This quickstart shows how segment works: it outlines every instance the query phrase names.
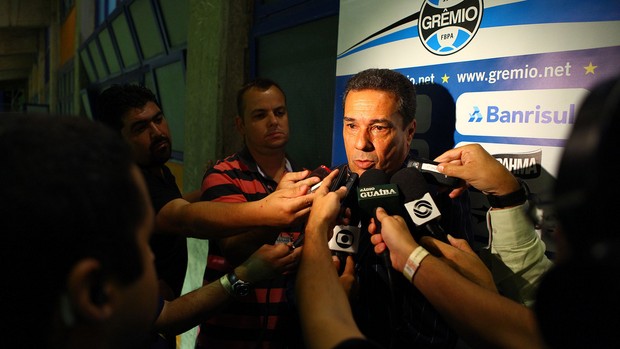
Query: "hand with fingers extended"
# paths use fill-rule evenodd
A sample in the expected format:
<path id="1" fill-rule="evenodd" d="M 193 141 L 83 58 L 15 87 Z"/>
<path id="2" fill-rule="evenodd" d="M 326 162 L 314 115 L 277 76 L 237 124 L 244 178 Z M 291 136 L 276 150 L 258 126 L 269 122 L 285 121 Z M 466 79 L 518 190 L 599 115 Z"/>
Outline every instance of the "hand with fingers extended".
<path id="1" fill-rule="evenodd" d="M 309 193 L 309 188 L 320 181 L 317 177 L 306 178 L 310 171 L 303 171 L 286 173 L 281 180 L 276 190 L 272 193 L 258 202 L 262 209 L 264 225 L 274 227 L 284 227 L 293 225 L 300 222 L 308 216 L 315 196 L 313 193 Z"/>
<path id="2" fill-rule="evenodd" d="M 467 279 L 493 292 L 498 292 L 494 281 L 490 271 L 470 246 L 464 239 L 458 239 L 448 235 L 449 245 L 431 237 L 425 236 L 420 239 L 420 244 L 426 248 L 427 250 L 447 264 Z"/>
<path id="3" fill-rule="evenodd" d="M 250 256 L 245 262 L 238 266 L 235 270 L 238 276 L 244 280 L 252 283 L 270 279 L 296 269 L 301 255 L 301 249 L 292 249 L 285 244 L 277 244 L 273 245 L 265 244 Z"/>
<path id="4" fill-rule="evenodd" d="M 322 185 L 314 192 L 314 199 L 311 212 L 307 223 L 307 227 L 322 226 L 331 232 L 337 222 L 341 211 L 341 202 L 344 198 L 346 194 L 346 188 L 342 187 L 332 192 L 328 191 L 331 183 L 340 171 L 336 169 L 329 174 L 323 181 Z"/>
<path id="5" fill-rule="evenodd" d="M 440 163 L 437 167 L 438 171 L 446 175 L 460 178 L 464 180 L 468 186 L 472 186 L 485 194 L 490 195 L 502 196 L 517 191 L 520 187 L 519 183 L 509 170 L 492 156 L 480 144 L 469 144 L 446 151 L 434 160 Z M 461 194 L 467 187 L 462 187 L 453 190 L 449 196 L 453 198 Z"/>

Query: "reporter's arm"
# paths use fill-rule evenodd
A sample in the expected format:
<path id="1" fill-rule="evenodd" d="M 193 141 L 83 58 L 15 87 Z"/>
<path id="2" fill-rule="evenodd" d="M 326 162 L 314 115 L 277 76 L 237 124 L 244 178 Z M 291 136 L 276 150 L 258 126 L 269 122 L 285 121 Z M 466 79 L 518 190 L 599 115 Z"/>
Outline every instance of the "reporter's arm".
<path id="1" fill-rule="evenodd" d="M 192 203 L 200 201 L 201 195 L 202 194 L 201 190 L 196 190 L 182 194 L 182 198 L 190 203 Z"/>
<path id="2" fill-rule="evenodd" d="M 481 287 L 466 279 L 446 264 L 433 256 L 428 256 L 422 262 L 417 272 L 413 278 L 413 285 L 420 290 L 434 307 L 441 313 L 444 318 L 459 334 L 470 345 L 477 348 L 543 348 L 533 311 L 505 297 Z"/>
<path id="3" fill-rule="evenodd" d="M 335 192 L 326 193 L 330 181 L 326 180 L 317 192 L 317 196 L 305 230 L 305 239 L 301 262 L 297 272 L 296 293 L 303 331 L 306 345 L 310 349 L 323 349 L 332 348 L 347 339 L 364 337 L 357 327 L 353 317 L 347 296 L 339 280 L 337 272 L 332 263 L 332 257 L 328 245 L 328 234 L 332 231 L 340 206 L 339 201 L 345 194 L 343 187 Z"/>
<path id="4" fill-rule="evenodd" d="M 201 287 L 172 301 L 166 301 L 162 310 L 155 322 L 155 330 L 168 338 L 186 331 L 194 327 L 216 313 L 226 304 L 234 299 L 218 280 Z M 242 264 L 233 270 L 240 279 L 252 283 L 273 278 L 277 275 L 291 269 L 292 265 L 296 263 L 296 256 L 290 253 L 289 248 L 283 245 L 264 245 Z"/>
<path id="5" fill-rule="evenodd" d="M 229 237 L 257 227 L 279 227 L 288 226 L 306 217 L 309 212 L 312 201 L 314 195 L 307 193 L 309 186 L 317 182 L 318 178 L 311 178 L 295 182 L 296 179 L 304 175 L 307 171 L 302 171 L 288 174 L 287 186 L 272 193 L 261 200 L 250 202 L 240 200 L 227 202 L 205 201 L 190 202 L 182 198 L 172 200 L 162 207 L 156 217 L 156 227 L 158 231 L 183 235 L 189 237 L 208 239 Z"/>
<path id="6" fill-rule="evenodd" d="M 412 279 L 413 284 L 442 315 L 447 322 L 470 344 L 476 347 L 528 348 L 538 348 L 542 347 L 539 337 L 533 312 L 527 308 L 511 300 L 470 281 L 438 258 L 429 254 L 419 264 Z M 371 240 L 375 246 L 375 253 L 381 253 L 386 247 L 390 249 L 390 255 L 394 268 L 402 272 L 412 252 L 419 246 L 413 239 L 401 217 L 387 215 L 383 209 L 377 209 L 377 216 L 382 226 L 380 234 L 373 234 Z"/>
<path id="7" fill-rule="evenodd" d="M 481 250 L 481 256 L 489 267 L 501 293 L 520 303 L 530 306 L 533 304 L 535 294 L 541 275 L 551 267 L 552 263 L 545 255 L 545 246 L 535 230 L 531 219 L 528 215 L 529 203 L 520 204 L 511 204 L 504 207 L 492 207 L 487 214 L 487 222 L 489 229 L 489 248 Z M 442 173 L 463 179 L 470 185 L 486 194 L 504 198 L 511 193 L 517 193 L 521 188 L 520 184 L 508 169 L 499 162 L 478 144 L 467 144 L 447 151 L 434 160 L 441 162 L 437 169 Z M 458 190 L 452 192 L 451 196 L 458 195 Z M 522 201 L 527 200 L 524 194 Z"/>
<path id="8" fill-rule="evenodd" d="M 546 246 L 536 231 L 530 217 L 527 212 L 529 203 L 527 204 L 500 210 L 490 210 L 487 214 L 487 222 L 489 230 L 489 247 L 481 251 L 481 256 L 489 267 L 501 293 L 514 300 L 529 307 L 533 306 L 536 293 L 539 284 L 544 273 L 552 267 L 553 263 L 545 254 Z"/>

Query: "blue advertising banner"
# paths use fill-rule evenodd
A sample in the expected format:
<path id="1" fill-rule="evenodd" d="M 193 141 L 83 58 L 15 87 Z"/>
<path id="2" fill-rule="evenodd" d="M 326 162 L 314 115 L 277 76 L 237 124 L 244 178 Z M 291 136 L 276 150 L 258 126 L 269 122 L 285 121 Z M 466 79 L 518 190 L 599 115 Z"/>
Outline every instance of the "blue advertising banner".
<path id="1" fill-rule="evenodd" d="M 526 179 L 531 188 L 545 200 L 549 198 L 565 140 L 568 136 L 582 101 L 594 85 L 620 74 L 620 5 L 617 0 L 584 1 L 480 0 L 393 0 L 385 1 L 363 0 L 341 0 L 338 47 L 336 91 L 332 162 L 338 164 L 346 162 L 342 136 L 343 119 L 342 96 L 346 82 L 353 74 L 368 68 L 389 68 L 399 71 L 410 79 L 418 93 L 417 129 L 412 146 L 421 156 L 433 159 L 447 149 L 466 143 L 479 143 L 519 177 Z M 483 225 L 484 204 L 480 204 L 480 218 Z"/>

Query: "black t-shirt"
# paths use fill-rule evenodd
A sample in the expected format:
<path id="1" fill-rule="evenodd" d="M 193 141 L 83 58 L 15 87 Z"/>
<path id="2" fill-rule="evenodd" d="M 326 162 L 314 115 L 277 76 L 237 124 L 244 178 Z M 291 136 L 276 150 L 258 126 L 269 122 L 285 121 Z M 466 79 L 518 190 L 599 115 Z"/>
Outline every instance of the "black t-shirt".
<path id="1" fill-rule="evenodd" d="M 155 264 L 157 272 L 159 278 L 164 280 L 172 289 L 175 298 L 180 296 L 187 266 L 187 246 L 185 237 L 157 233 L 152 235 L 150 242 L 151 247 L 155 256 Z M 182 195 L 178 187 L 174 176 L 168 167 L 164 165 L 162 169 L 163 176 L 159 176 L 148 170 L 142 169 L 154 210 L 156 214 L 169 202 L 178 198 L 182 198 Z"/>

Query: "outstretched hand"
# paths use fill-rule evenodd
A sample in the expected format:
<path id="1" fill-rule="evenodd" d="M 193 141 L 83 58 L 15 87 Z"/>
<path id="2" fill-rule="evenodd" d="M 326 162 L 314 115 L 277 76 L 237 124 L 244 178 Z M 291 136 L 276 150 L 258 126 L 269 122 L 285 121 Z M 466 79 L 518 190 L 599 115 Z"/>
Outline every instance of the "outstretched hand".
<path id="1" fill-rule="evenodd" d="M 249 282 L 256 282 L 270 279 L 282 274 L 293 270 L 297 267 L 301 254 L 301 248 L 295 249 L 291 249 L 287 244 L 277 244 L 273 245 L 265 244 L 256 251 L 243 263 L 236 269 L 239 278 Z"/>
<path id="2" fill-rule="evenodd" d="M 509 170 L 486 151 L 483 147 L 478 144 L 470 144 L 459 147 L 446 151 L 434 160 L 440 163 L 437 167 L 438 171 L 446 175 L 463 179 L 467 184 L 479 190 L 485 194 L 490 194 L 499 196 L 508 194 L 519 189 L 519 183 Z M 453 190 L 450 194 L 450 197 L 454 198 L 462 193 L 467 188 L 464 186 Z"/>
<path id="3" fill-rule="evenodd" d="M 420 244 L 435 256 L 439 258 L 464 277 L 486 289 L 494 292 L 498 292 L 490 271 L 470 246 L 464 239 L 458 239 L 448 235 L 449 245 L 431 237 L 425 236 L 420 239 Z"/>
<path id="4" fill-rule="evenodd" d="M 310 226 L 315 226 L 321 223 L 327 223 L 330 231 L 335 225 L 341 209 L 341 205 L 340 203 L 344 198 L 346 194 L 346 188 L 342 187 L 334 191 L 330 192 L 329 190 L 331 183 L 340 171 L 337 168 L 324 178 L 323 182 L 319 188 L 314 193 L 314 200 L 307 225 Z"/>
<path id="5" fill-rule="evenodd" d="M 309 188 L 320 181 L 317 177 L 305 178 L 309 173 L 308 169 L 303 171 L 286 173 L 280 181 L 277 190 L 261 200 L 264 210 L 264 221 L 266 226 L 279 227 L 284 227 L 296 224 L 307 218 L 315 196 L 313 193 L 308 193 Z"/>

